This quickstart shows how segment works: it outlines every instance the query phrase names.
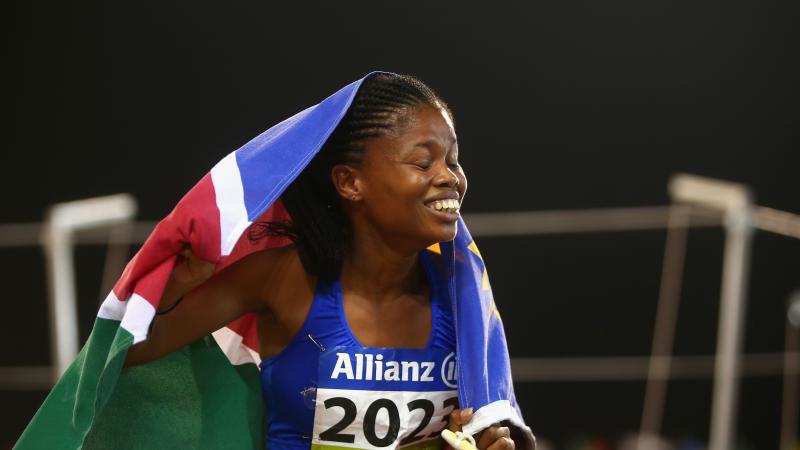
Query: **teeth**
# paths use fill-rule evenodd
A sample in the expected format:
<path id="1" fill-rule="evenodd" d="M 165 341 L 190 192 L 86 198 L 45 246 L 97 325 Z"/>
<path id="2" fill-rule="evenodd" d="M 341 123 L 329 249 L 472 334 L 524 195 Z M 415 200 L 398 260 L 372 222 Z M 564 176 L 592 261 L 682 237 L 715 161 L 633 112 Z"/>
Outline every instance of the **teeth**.
<path id="1" fill-rule="evenodd" d="M 446 199 L 445 200 L 441 200 L 433 201 L 425 206 L 438 211 L 457 212 L 460 206 L 458 201 L 454 199 Z"/>

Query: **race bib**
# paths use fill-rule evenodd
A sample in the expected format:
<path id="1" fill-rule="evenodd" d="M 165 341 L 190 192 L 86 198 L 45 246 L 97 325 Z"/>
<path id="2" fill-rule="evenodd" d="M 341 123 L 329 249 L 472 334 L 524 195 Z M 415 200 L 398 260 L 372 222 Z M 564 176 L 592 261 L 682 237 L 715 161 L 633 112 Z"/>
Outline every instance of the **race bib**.
<path id="1" fill-rule="evenodd" d="M 312 449 L 331 450 L 335 448 L 390 449 L 401 447 L 414 450 L 440 448 L 439 434 L 446 426 L 449 414 L 458 404 L 456 386 L 456 358 L 453 352 L 435 349 L 373 349 L 337 347 L 321 354 L 319 369 L 319 382 L 316 395 Z"/>

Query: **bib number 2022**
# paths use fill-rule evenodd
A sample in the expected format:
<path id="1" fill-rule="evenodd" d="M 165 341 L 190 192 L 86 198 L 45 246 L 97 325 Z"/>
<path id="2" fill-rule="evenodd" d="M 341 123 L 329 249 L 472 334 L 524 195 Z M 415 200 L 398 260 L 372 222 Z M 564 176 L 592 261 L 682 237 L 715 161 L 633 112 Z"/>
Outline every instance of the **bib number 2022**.
<path id="1" fill-rule="evenodd" d="M 387 447 L 394 443 L 398 437 L 401 425 L 400 412 L 397 405 L 393 400 L 386 398 L 378 398 L 368 405 L 364 414 L 363 425 L 363 436 L 373 447 Z M 400 445 L 405 445 L 428 438 L 433 438 L 446 427 L 449 414 L 457 405 L 457 397 L 449 397 L 443 401 L 440 427 L 436 430 L 425 435 L 420 433 L 428 427 L 434 415 L 436 406 L 432 400 L 424 398 L 420 398 L 410 401 L 404 406 L 410 413 L 416 410 L 421 410 L 423 415 L 421 420 L 408 436 L 401 440 Z M 354 443 L 356 438 L 355 434 L 342 432 L 354 422 L 358 414 L 358 409 L 354 401 L 346 397 L 332 397 L 324 401 L 325 409 L 342 408 L 344 412 L 343 417 L 331 427 L 323 431 L 319 435 L 320 440 L 332 442 L 349 443 Z M 381 411 L 385 411 L 384 415 L 387 419 L 387 430 L 383 436 L 378 436 L 376 429 L 376 421 Z"/>

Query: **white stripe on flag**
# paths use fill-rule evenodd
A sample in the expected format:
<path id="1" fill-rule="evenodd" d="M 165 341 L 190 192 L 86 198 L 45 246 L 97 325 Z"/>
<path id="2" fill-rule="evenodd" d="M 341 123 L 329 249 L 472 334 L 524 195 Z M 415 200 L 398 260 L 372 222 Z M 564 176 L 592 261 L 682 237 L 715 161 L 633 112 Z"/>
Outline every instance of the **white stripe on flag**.
<path id="1" fill-rule="evenodd" d="M 122 320 L 127 307 L 127 301 L 120 301 L 112 290 L 101 305 L 97 315 L 100 318 L 118 321 Z"/>
<path id="2" fill-rule="evenodd" d="M 132 334 L 134 339 L 133 344 L 143 341 L 147 337 L 149 326 L 153 319 L 155 314 L 155 308 L 149 302 L 139 295 L 134 293 L 129 300 L 127 308 L 121 322 L 120 326 Z"/>
<path id="3" fill-rule="evenodd" d="M 239 238 L 244 231 L 250 224 L 245 206 L 243 188 L 239 170 L 236 160 L 236 152 L 232 152 L 211 169 L 211 176 L 215 191 L 216 203 L 220 213 L 220 241 L 221 256 L 226 256 L 230 254 Z"/>
<path id="4" fill-rule="evenodd" d="M 513 424 L 520 427 L 525 428 L 526 426 L 519 416 L 516 409 L 512 406 L 509 400 L 498 400 L 482 407 L 476 410 L 470 422 L 464 425 L 462 430 L 464 433 L 473 434 L 503 420 L 508 420 Z"/>
<path id="5" fill-rule="evenodd" d="M 233 365 L 240 365 L 250 363 L 260 364 L 260 358 L 259 354 L 242 343 L 242 336 L 227 327 L 224 327 L 212 333 L 212 334 L 220 348 Z"/>

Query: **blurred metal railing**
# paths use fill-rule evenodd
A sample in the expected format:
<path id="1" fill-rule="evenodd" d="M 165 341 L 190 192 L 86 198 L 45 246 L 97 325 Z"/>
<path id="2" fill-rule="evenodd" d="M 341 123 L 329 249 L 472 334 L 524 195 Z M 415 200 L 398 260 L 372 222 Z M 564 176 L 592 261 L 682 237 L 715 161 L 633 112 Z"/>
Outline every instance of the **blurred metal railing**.
<path id="1" fill-rule="evenodd" d="M 786 363 L 800 359 L 795 348 L 782 353 L 740 354 L 751 233 L 757 229 L 800 239 L 800 216 L 752 204 L 750 190 L 742 185 L 686 175 L 677 175 L 669 181 L 673 205 L 663 206 L 524 212 L 467 214 L 464 218 L 474 237 L 503 237 L 547 234 L 617 232 L 640 230 L 668 230 L 652 352 L 650 357 L 549 358 L 512 358 L 512 370 L 515 381 L 588 381 L 645 379 L 648 383 L 642 421 L 642 431 L 657 433 L 660 427 L 667 379 L 671 378 L 714 377 L 711 450 L 729 448 L 736 419 L 736 402 L 739 376 L 773 374 L 798 375 L 797 364 Z M 715 355 L 671 356 L 685 249 L 685 232 L 689 227 L 725 227 L 726 238 L 717 350 Z M 136 208 L 117 207 L 108 218 L 87 218 L 85 212 L 59 221 L 53 212 L 45 224 L 34 223 L 0 224 L 0 247 L 43 246 L 51 261 L 71 258 L 71 247 L 80 244 L 112 244 L 122 246 L 142 243 L 155 226 L 156 222 L 129 222 Z M 0 389 L 48 389 L 53 379 L 51 367 L 0 367 Z M 60 374 L 77 351 L 75 330 L 52 319 L 55 372 Z M 51 315 L 60 307 L 63 312 L 75 307 L 74 288 L 50 263 Z M 116 260 L 105 266 L 104 285 L 120 274 L 125 259 L 107 258 Z M 69 204 L 76 206 L 104 200 L 91 199 Z M 57 300 L 55 292 L 73 292 Z M 69 311 L 65 318 L 76 323 Z M 59 211 L 62 205 L 55 205 L 51 211 Z M 54 253 L 54 243 L 60 249 Z"/>

